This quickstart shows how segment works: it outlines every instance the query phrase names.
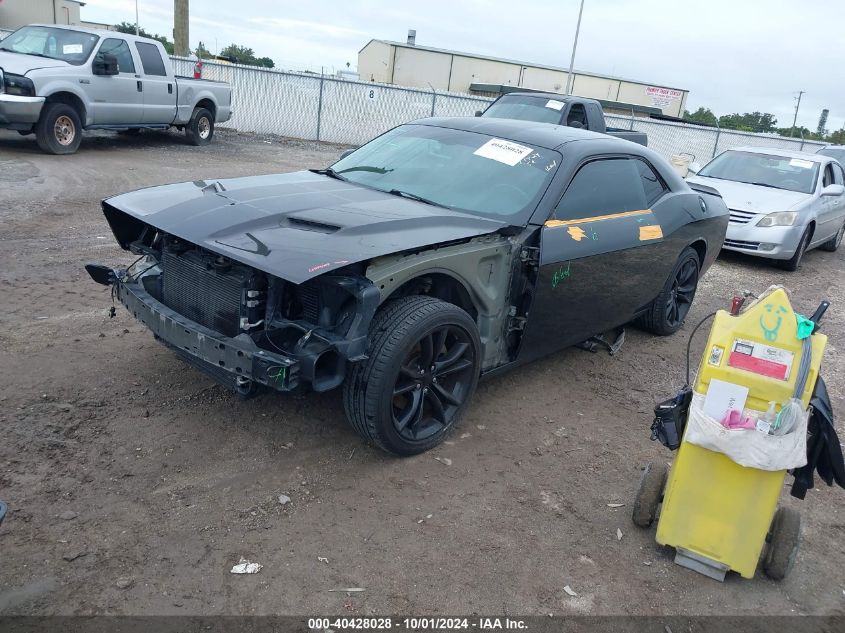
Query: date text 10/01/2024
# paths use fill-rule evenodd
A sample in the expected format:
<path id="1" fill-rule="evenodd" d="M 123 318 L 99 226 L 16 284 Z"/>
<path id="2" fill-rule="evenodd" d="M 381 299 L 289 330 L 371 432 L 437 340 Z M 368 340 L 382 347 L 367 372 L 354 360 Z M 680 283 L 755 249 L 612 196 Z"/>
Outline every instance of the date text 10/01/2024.
<path id="1" fill-rule="evenodd" d="M 308 618 L 308 628 L 314 630 L 323 630 L 330 629 L 338 631 L 347 630 L 388 630 L 397 629 L 418 631 L 423 630 L 472 630 L 483 631 L 506 630 L 526 630 L 528 625 L 522 620 L 518 619 L 491 617 L 482 617 L 475 619 L 464 618 L 426 617 L 410 617 L 398 619 L 383 617 L 373 617 L 367 618 L 357 617 L 327 618 Z"/>

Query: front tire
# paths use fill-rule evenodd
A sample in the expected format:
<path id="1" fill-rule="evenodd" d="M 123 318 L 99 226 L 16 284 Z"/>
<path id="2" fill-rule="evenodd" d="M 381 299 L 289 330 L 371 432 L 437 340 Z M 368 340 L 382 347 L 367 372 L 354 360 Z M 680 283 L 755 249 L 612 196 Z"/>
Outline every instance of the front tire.
<path id="1" fill-rule="evenodd" d="M 799 513 L 792 508 L 780 507 L 776 512 L 772 522 L 770 543 L 764 559 L 764 570 L 767 575 L 774 580 L 781 580 L 787 576 L 794 564 L 800 542 L 801 526 L 801 518 Z"/>
<path id="2" fill-rule="evenodd" d="M 364 440 L 396 455 L 407 456 L 422 453 L 441 443 L 453 429 L 474 393 L 480 373 L 481 347 L 476 325 L 471 317 L 457 306 L 427 296 L 414 296 L 396 300 L 384 306 L 376 316 L 370 328 L 369 358 L 354 366 L 344 385 L 344 407 L 350 423 Z"/>
<path id="3" fill-rule="evenodd" d="M 784 270 L 792 272 L 797 270 L 809 244 L 810 238 L 810 228 L 809 225 L 802 235 L 793 257 L 788 260 L 780 260 L 776 262 L 777 266 Z"/>
<path id="4" fill-rule="evenodd" d="M 37 142 L 42 151 L 55 155 L 72 154 L 78 150 L 81 140 L 82 127 L 79 115 L 72 106 L 64 103 L 48 103 L 44 108 L 35 129 Z"/>
<path id="5" fill-rule="evenodd" d="M 665 336 L 673 334 L 681 328 L 692 304 L 697 289 L 700 267 L 697 251 L 690 247 L 686 247 L 683 251 L 659 295 L 639 319 L 640 325 L 646 330 L 656 335 Z"/>
<path id="6" fill-rule="evenodd" d="M 644 471 L 632 510 L 632 522 L 640 528 L 647 528 L 651 526 L 657 516 L 658 508 L 662 500 L 669 469 L 663 464 L 655 465 L 649 462 Z"/>
<path id="7" fill-rule="evenodd" d="M 843 239 L 843 235 L 845 235 L 845 221 L 835 236 L 823 244 L 820 248 L 828 252 L 833 252 L 837 251 Z"/>
<path id="8" fill-rule="evenodd" d="M 191 144 L 196 146 L 205 145 L 211 142 L 214 132 L 214 117 L 208 109 L 204 108 L 195 108 L 189 122 L 185 127 L 185 131 L 186 137 Z"/>

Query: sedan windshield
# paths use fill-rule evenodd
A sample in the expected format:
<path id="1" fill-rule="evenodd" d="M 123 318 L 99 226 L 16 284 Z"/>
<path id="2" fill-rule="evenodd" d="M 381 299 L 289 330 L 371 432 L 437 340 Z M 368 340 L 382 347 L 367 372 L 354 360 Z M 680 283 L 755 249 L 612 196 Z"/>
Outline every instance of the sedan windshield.
<path id="1" fill-rule="evenodd" d="M 64 61 L 73 65 L 81 65 L 87 60 L 99 37 L 95 35 L 78 31 L 41 26 L 26 26 L 16 31 L 0 42 L 0 50 L 42 57 Z"/>
<path id="2" fill-rule="evenodd" d="M 721 154 L 714 159 L 699 172 L 700 176 L 739 182 L 809 194 L 814 192 L 818 171 L 818 163 L 808 159 L 787 157 L 751 152 L 729 150 Z"/>
<path id="3" fill-rule="evenodd" d="M 533 211 L 549 184 L 561 160 L 561 155 L 555 151 L 473 132 L 422 125 L 403 125 L 388 132 L 355 151 L 332 166 L 332 174 L 347 181 L 427 203 L 486 216 L 516 216 Z"/>

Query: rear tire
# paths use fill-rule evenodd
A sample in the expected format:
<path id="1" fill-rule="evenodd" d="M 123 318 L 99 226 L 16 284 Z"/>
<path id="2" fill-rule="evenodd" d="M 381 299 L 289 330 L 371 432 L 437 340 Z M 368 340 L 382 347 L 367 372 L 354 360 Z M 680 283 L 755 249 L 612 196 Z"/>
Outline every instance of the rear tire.
<path id="1" fill-rule="evenodd" d="M 794 254 L 793 257 L 788 260 L 777 260 L 776 265 L 781 269 L 792 272 L 796 271 L 799 267 L 804 254 L 805 254 L 810 240 L 810 227 L 808 226 L 801 238 Z"/>
<path id="2" fill-rule="evenodd" d="M 367 442 L 400 456 L 419 454 L 441 443 L 456 425 L 474 392 L 480 372 L 481 346 L 475 322 L 465 311 L 454 305 L 426 296 L 413 296 L 399 299 L 382 307 L 370 325 L 369 358 L 354 365 L 344 384 L 343 400 L 347 418 L 358 434 Z"/>
<path id="3" fill-rule="evenodd" d="M 211 142 L 214 132 L 214 117 L 208 109 L 204 108 L 195 108 L 189 122 L 185 127 L 185 131 L 186 137 L 191 144 L 196 146 L 205 145 Z"/>
<path id="4" fill-rule="evenodd" d="M 764 570 L 767 575 L 774 580 L 781 580 L 786 577 L 794 564 L 800 542 L 801 524 L 800 514 L 792 508 L 780 507 L 776 512 L 772 523 L 770 543 L 764 559 Z"/>
<path id="5" fill-rule="evenodd" d="M 71 154 L 76 152 L 81 142 L 82 127 L 79 115 L 73 106 L 64 103 L 47 103 L 44 108 L 35 129 L 37 142 L 42 151 L 56 155 Z"/>
<path id="6" fill-rule="evenodd" d="M 638 323 L 646 330 L 661 337 L 673 334 L 681 328 L 687 315 L 695 296 L 699 276 L 700 266 L 697 252 L 692 247 L 685 247 L 659 295 L 651 304 L 646 312 L 638 318 Z"/>
<path id="7" fill-rule="evenodd" d="M 668 467 L 664 464 L 655 465 L 650 462 L 645 468 L 632 510 L 632 522 L 640 528 L 649 528 L 656 518 L 658 507 L 661 502 L 668 473 Z"/>
<path id="8" fill-rule="evenodd" d="M 820 248 L 828 252 L 835 252 L 839 247 L 843 239 L 843 235 L 845 235 L 845 221 L 835 236 L 823 244 Z"/>

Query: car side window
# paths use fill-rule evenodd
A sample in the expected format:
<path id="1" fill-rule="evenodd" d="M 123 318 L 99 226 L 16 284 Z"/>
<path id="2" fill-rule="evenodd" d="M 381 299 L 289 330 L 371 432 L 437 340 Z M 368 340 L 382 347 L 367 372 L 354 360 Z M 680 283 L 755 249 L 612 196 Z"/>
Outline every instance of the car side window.
<path id="1" fill-rule="evenodd" d="M 613 158 L 591 161 L 580 168 L 564 193 L 553 214 L 554 219 L 563 220 L 573 220 L 623 212 L 647 209 L 649 204 L 646 195 L 639 165 L 642 161 L 631 158 Z"/>
<path id="2" fill-rule="evenodd" d="M 145 74 L 153 76 L 168 76 L 159 51 L 155 45 L 136 41 L 135 45 L 141 59 L 142 66 Z"/>
<path id="3" fill-rule="evenodd" d="M 845 184 L 845 173 L 841 165 L 837 164 L 833 164 L 833 168 L 834 182 L 836 184 Z"/>
<path id="4" fill-rule="evenodd" d="M 583 104 L 577 103 L 572 105 L 567 116 L 567 126 L 571 126 L 573 123 L 577 123 L 575 127 L 588 128 L 586 111 Z"/>
<path id="5" fill-rule="evenodd" d="M 635 160 L 641 178 L 647 205 L 650 206 L 657 202 L 664 194 L 668 188 L 653 168 L 643 160 Z"/>
<path id="6" fill-rule="evenodd" d="M 825 187 L 829 185 L 834 183 L 833 167 L 832 163 L 828 163 L 825 167 L 824 171 L 823 176 L 822 186 Z"/>
<path id="7" fill-rule="evenodd" d="M 135 68 L 130 49 L 126 41 L 120 39 L 110 38 L 103 41 L 96 58 L 100 59 L 106 54 L 112 55 L 117 59 L 118 65 L 118 69 L 120 73 L 135 73 Z"/>

